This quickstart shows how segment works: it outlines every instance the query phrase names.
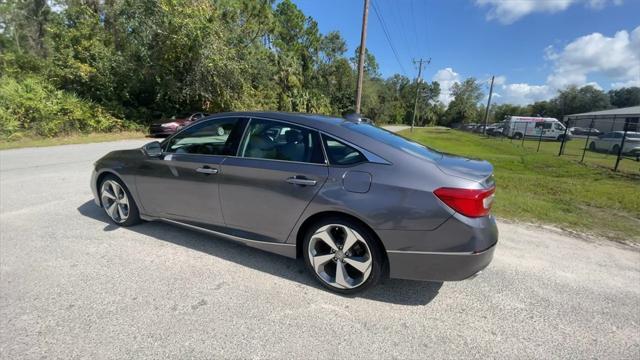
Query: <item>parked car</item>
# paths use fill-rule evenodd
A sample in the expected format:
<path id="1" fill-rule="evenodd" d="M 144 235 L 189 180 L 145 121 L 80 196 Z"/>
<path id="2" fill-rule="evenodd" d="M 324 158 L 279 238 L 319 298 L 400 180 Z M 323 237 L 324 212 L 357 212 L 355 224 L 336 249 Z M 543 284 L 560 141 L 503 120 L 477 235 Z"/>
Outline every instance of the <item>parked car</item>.
<path id="1" fill-rule="evenodd" d="M 471 123 L 469 124 L 467 124 L 463 125 L 461 129 L 464 131 L 473 131 L 478 125 L 479 124 Z"/>
<path id="2" fill-rule="evenodd" d="M 483 133 L 483 131 L 485 127 L 485 125 L 478 125 L 474 127 L 473 132 L 476 133 Z"/>
<path id="3" fill-rule="evenodd" d="M 620 149 L 625 131 L 616 131 L 603 134 L 589 142 L 589 150 L 594 151 L 602 151 L 617 154 Z M 640 132 L 627 132 L 622 151 L 623 154 L 628 154 L 634 156 L 640 155 Z"/>
<path id="4" fill-rule="evenodd" d="M 494 218 L 490 213 L 495 189 L 492 166 L 487 162 L 441 153 L 365 122 L 315 115 L 261 112 L 220 113 L 190 125 L 162 142 L 154 141 L 138 149 L 111 152 L 95 163 L 91 183 L 95 201 L 116 225 L 130 226 L 145 220 L 158 220 L 211 234 L 253 247 L 293 258 L 303 258 L 311 274 L 326 288 L 341 293 L 353 293 L 374 285 L 387 273 L 393 278 L 446 281 L 468 279 L 490 264 L 499 235 Z"/>
<path id="5" fill-rule="evenodd" d="M 501 136 L 504 129 L 504 124 L 502 123 L 496 123 L 489 125 L 486 130 L 485 133 L 490 136 Z"/>
<path id="6" fill-rule="evenodd" d="M 186 126 L 207 116 L 207 113 L 198 112 L 185 116 L 176 118 L 175 116 L 168 120 L 157 123 L 151 124 L 149 131 L 150 136 L 157 137 L 168 136 L 173 134 L 177 131 Z"/>
<path id="7" fill-rule="evenodd" d="M 568 132 L 573 135 L 584 135 L 595 136 L 599 136 L 601 133 L 598 129 L 592 128 L 572 127 L 568 129 Z"/>

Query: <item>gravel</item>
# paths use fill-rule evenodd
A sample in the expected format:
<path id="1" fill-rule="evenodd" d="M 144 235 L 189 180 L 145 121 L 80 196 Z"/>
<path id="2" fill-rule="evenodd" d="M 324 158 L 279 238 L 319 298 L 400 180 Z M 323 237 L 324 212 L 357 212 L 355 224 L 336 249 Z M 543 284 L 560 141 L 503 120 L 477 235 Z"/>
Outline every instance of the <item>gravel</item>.
<path id="1" fill-rule="evenodd" d="M 492 264 L 478 277 L 469 281 L 440 283 L 390 280 L 356 297 L 342 297 L 321 289 L 303 267 L 303 263 L 161 223 L 146 223 L 129 229 L 111 225 L 103 211 L 94 205 L 88 183 L 92 162 L 110 150 L 138 146 L 146 140 L 0 151 L 0 359 L 67 358 L 419 358 L 640 358 L 640 251 L 605 241 L 585 241 L 540 227 L 500 222 L 500 240 Z"/>

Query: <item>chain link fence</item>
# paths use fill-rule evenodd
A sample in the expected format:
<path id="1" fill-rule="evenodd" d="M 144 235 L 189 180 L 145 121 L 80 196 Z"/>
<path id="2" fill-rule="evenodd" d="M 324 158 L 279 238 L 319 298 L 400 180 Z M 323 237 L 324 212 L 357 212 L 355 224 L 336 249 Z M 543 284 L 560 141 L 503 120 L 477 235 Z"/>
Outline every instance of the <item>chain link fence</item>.
<path id="1" fill-rule="evenodd" d="M 543 121 L 520 124 L 518 132 L 508 128 L 495 130 L 488 128 L 487 136 L 492 137 L 499 141 L 508 141 L 514 145 L 530 151 L 564 157 L 582 163 L 594 166 L 612 169 L 613 171 L 636 175 L 640 175 L 640 114 L 636 116 L 595 116 L 584 115 L 566 116 L 562 130 L 556 129 L 555 124 Z M 482 136 L 482 129 L 466 126 L 460 130 L 475 132 Z"/>
<path id="2" fill-rule="evenodd" d="M 586 116 L 566 117 L 565 125 L 570 136 L 561 142 L 558 155 L 572 157 L 581 162 L 611 168 L 616 171 L 640 174 L 640 117 L 618 117 L 614 115 L 608 117 Z"/>

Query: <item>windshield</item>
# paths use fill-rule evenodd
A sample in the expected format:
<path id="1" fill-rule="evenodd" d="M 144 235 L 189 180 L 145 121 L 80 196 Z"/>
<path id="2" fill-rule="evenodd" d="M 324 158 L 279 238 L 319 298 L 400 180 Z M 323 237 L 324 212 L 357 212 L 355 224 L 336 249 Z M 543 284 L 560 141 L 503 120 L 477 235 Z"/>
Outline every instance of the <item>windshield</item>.
<path id="1" fill-rule="evenodd" d="M 361 123 L 360 124 L 348 123 L 345 126 L 351 130 L 377 140 L 385 144 L 393 147 L 410 155 L 430 160 L 438 160 L 442 158 L 442 153 L 410 140 L 406 138 L 381 128 L 374 125 Z"/>

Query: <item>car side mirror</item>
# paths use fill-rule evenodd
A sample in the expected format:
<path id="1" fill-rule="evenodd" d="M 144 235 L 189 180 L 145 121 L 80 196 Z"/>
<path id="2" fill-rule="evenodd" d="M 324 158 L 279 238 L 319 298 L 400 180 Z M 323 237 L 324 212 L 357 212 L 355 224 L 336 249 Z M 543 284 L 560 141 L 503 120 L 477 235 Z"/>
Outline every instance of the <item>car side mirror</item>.
<path id="1" fill-rule="evenodd" d="M 158 157 L 162 155 L 162 148 L 159 142 L 158 141 L 154 141 L 149 143 L 148 143 L 143 146 L 142 149 L 145 154 L 150 157 Z"/>

